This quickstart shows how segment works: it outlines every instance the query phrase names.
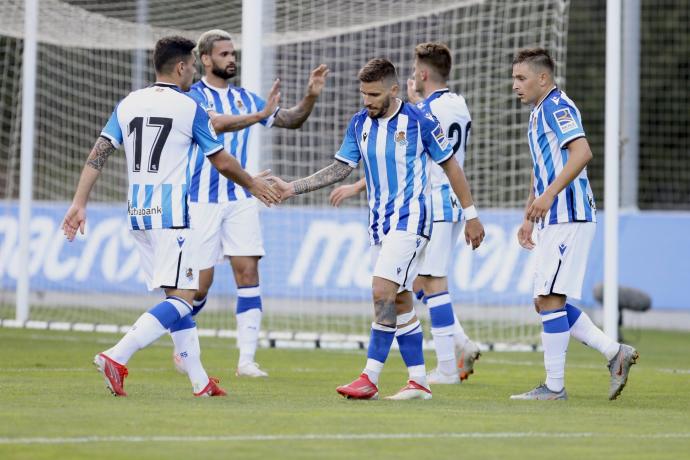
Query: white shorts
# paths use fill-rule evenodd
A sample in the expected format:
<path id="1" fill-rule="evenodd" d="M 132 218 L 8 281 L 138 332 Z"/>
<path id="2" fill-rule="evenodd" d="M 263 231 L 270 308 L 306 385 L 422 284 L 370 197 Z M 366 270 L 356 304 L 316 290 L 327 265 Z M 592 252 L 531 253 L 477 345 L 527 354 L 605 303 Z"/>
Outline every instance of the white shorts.
<path id="1" fill-rule="evenodd" d="M 431 237 L 426 248 L 423 263 L 420 264 L 418 272 L 419 275 L 438 277 L 447 277 L 451 259 L 455 253 L 454 249 L 456 245 L 463 226 L 463 222 L 451 222 L 441 221 L 439 222 L 434 222 Z"/>
<path id="2" fill-rule="evenodd" d="M 419 265 L 423 263 L 424 251 L 428 240 L 421 236 L 403 231 L 392 230 L 384 236 L 380 244 L 374 245 L 371 252 L 374 267 L 373 276 L 383 278 L 395 282 L 400 286 L 398 292 L 411 291 L 413 282 L 417 275 Z"/>
<path id="3" fill-rule="evenodd" d="M 196 259 L 198 248 L 193 233 L 188 229 L 152 229 L 148 230 L 130 230 L 139 254 L 141 267 L 148 289 L 153 290 L 157 288 L 170 288 L 194 290 L 198 289 L 199 273 L 199 265 Z"/>
<path id="4" fill-rule="evenodd" d="M 200 242 L 199 265 L 201 269 L 209 268 L 222 261 L 225 256 L 265 256 L 265 251 L 263 245 L 257 200 L 252 199 L 232 201 L 220 203 L 190 203 L 189 211 L 192 230 L 197 234 Z"/>
<path id="5" fill-rule="evenodd" d="M 535 298 L 540 295 L 559 294 L 564 295 L 570 298 L 580 299 L 590 247 L 596 232 L 596 224 L 589 222 L 577 222 L 548 225 L 537 231 L 535 254 L 536 264 L 533 294 Z"/>

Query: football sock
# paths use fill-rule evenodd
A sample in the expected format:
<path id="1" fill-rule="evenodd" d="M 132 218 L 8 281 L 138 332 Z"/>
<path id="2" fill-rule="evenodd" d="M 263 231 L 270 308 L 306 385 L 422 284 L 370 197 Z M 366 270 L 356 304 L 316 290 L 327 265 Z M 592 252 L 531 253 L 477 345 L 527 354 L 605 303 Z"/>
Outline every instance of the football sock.
<path id="1" fill-rule="evenodd" d="M 607 360 L 613 359 L 619 351 L 620 344 L 609 337 L 593 323 L 587 313 L 572 305 L 566 303 L 566 308 L 570 331 L 571 336 L 588 346 L 597 350 L 606 356 Z"/>
<path id="2" fill-rule="evenodd" d="M 198 330 L 195 323 L 190 314 L 177 321 L 170 330 L 175 349 L 176 354 L 180 357 L 181 365 L 186 371 L 192 385 L 194 393 L 198 393 L 208 384 L 209 378 L 201 362 L 201 353 L 198 335 Z"/>
<path id="3" fill-rule="evenodd" d="M 564 388 L 564 379 L 566 355 L 570 336 L 567 315 L 565 308 L 540 313 L 543 327 L 543 331 L 541 335 L 544 354 L 544 361 L 546 372 L 546 385 L 551 391 L 558 392 Z"/>
<path id="4" fill-rule="evenodd" d="M 458 348 L 464 348 L 467 342 L 469 342 L 469 338 L 466 334 L 456 314 L 454 314 L 455 323 L 454 324 L 454 330 L 453 337 L 454 341 Z"/>
<path id="5" fill-rule="evenodd" d="M 397 328 L 385 326 L 377 323 L 372 323 L 370 338 L 367 355 L 367 361 L 363 373 L 367 374 L 371 382 L 376 385 L 378 383 L 379 377 L 389 353 Z"/>
<path id="6" fill-rule="evenodd" d="M 455 351 L 455 339 L 454 335 L 456 330 L 456 318 L 453 311 L 450 297 L 447 291 L 443 291 L 426 297 L 424 302 L 428 305 L 431 322 L 431 331 L 438 363 L 438 369 L 446 375 L 454 374 L 457 370 L 456 356 Z"/>
<path id="7" fill-rule="evenodd" d="M 254 362 L 256 350 L 257 348 L 262 316 L 262 303 L 259 284 L 258 286 L 238 287 L 237 294 L 236 316 L 238 337 L 237 338 L 237 345 L 239 349 L 239 361 L 238 365 L 241 366 Z"/>
<path id="8" fill-rule="evenodd" d="M 204 298 L 200 300 L 196 300 L 196 298 L 193 302 L 193 307 L 192 316 L 196 316 L 204 307 L 205 306 L 207 301 L 207 297 L 204 297 Z"/>
<path id="9" fill-rule="evenodd" d="M 398 343 L 401 355 L 408 369 L 409 379 L 414 381 L 423 386 L 428 387 L 427 383 L 425 366 L 423 352 L 423 335 L 421 325 L 417 318 L 414 322 L 406 326 L 398 328 L 395 335 Z"/>
<path id="10" fill-rule="evenodd" d="M 152 343 L 162 335 L 175 323 L 182 317 L 191 313 L 192 308 L 187 302 L 180 298 L 170 296 L 140 316 L 132 327 L 125 335 L 115 346 L 104 352 L 104 354 L 119 363 L 125 365 L 134 353 L 140 349 L 144 348 Z"/>

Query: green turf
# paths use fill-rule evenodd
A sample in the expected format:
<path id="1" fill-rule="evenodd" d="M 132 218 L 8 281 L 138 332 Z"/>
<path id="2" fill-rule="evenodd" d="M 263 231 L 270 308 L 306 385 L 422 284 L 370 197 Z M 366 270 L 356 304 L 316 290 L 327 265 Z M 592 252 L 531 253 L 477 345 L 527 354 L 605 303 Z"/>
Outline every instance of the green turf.
<path id="1" fill-rule="evenodd" d="M 485 353 L 474 376 L 462 386 L 435 386 L 432 401 L 394 402 L 382 401 L 347 401 L 338 397 L 333 388 L 354 378 L 364 364 L 364 352 L 340 352 L 312 350 L 259 350 L 258 359 L 271 375 L 267 380 L 242 380 L 230 375 L 237 353 L 229 340 L 201 338 L 205 365 L 212 375 L 218 375 L 231 394 L 226 398 L 194 399 L 185 378 L 172 370 L 169 338 L 139 353 L 129 362 L 130 376 L 126 382 L 128 398 L 112 398 L 90 363 L 94 353 L 107 347 L 117 339 L 116 335 L 0 329 L 0 458 L 42 459 L 47 458 L 327 458 L 403 458 L 426 459 L 447 458 L 612 459 L 689 458 L 690 453 L 690 334 L 642 331 L 635 338 L 641 357 L 620 400 L 607 401 L 608 375 L 601 355 L 572 342 L 568 360 L 567 383 L 569 402 L 509 402 L 507 395 L 529 389 L 543 378 L 542 357 L 537 353 Z M 393 352 L 384 372 L 380 386 L 383 396 L 395 392 L 407 376 L 398 353 Z M 52 439 L 97 437 L 82 443 L 38 444 L 36 438 Z M 428 435 L 424 438 L 381 439 L 376 436 L 407 433 Z M 354 436 L 335 440 L 338 435 L 373 435 L 370 439 Z M 256 439 L 260 435 L 284 436 L 284 439 Z M 103 442 L 102 437 L 127 437 Z M 550 436 L 552 432 L 571 435 Z M 176 439 L 151 439 L 158 436 Z"/>

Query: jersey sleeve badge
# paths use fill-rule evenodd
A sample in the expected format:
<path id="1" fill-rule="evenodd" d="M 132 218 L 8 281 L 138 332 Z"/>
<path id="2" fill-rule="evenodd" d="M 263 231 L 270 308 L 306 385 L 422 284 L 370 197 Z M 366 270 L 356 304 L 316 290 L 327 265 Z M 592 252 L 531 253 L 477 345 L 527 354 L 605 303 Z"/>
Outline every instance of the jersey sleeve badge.
<path id="1" fill-rule="evenodd" d="M 570 131 L 574 130 L 578 128 L 578 124 L 572 115 L 569 108 L 562 108 L 553 112 L 553 116 L 555 117 L 557 124 L 561 132 L 565 134 Z"/>

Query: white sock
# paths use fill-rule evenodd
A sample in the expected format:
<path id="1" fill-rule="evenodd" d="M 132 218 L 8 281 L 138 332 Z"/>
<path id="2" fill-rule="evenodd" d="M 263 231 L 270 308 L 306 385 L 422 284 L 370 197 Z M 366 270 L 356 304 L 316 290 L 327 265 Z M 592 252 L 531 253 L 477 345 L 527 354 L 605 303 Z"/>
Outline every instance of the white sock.
<path id="1" fill-rule="evenodd" d="M 457 370 L 457 364 L 456 360 L 454 336 L 446 333 L 442 334 L 437 333 L 432 327 L 432 333 L 437 360 L 437 367 L 443 374 L 450 375 L 454 374 Z"/>
<path id="2" fill-rule="evenodd" d="M 619 350 L 620 344 L 609 337 L 594 324 L 586 313 L 582 311 L 577 320 L 570 328 L 570 334 L 576 339 L 588 346 L 597 350 L 606 356 L 609 361 L 615 357 Z"/>
<path id="3" fill-rule="evenodd" d="M 464 330 L 456 314 L 454 314 L 455 321 L 454 324 L 453 338 L 456 345 L 460 348 L 464 348 L 465 344 L 469 341 L 469 339 Z"/>
<path id="4" fill-rule="evenodd" d="M 569 326 L 566 310 L 567 309 L 563 308 L 558 310 L 547 312 L 543 312 L 540 314 L 544 330 L 541 335 L 544 352 L 544 363 L 546 371 L 546 385 L 551 391 L 560 392 L 564 387 L 564 379 L 566 355 L 570 337 Z"/>
<path id="5" fill-rule="evenodd" d="M 546 385 L 551 391 L 558 392 L 562 390 L 564 386 L 564 379 L 566 355 L 570 335 L 568 332 L 556 333 L 542 333 L 542 341 L 544 352 L 544 363 L 546 371 Z"/>
<path id="6" fill-rule="evenodd" d="M 186 371 L 192 385 L 194 393 L 198 393 L 205 388 L 209 381 L 208 376 L 200 360 L 201 353 L 198 335 L 198 330 L 195 326 L 194 328 L 184 329 L 171 333 L 176 352 L 180 357 L 183 366 Z"/>
<path id="7" fill-rule="evenodd" d="M 236 315 L 238 332 L 237 344 L 240 353 L 238 366 L 242 366 L 254 362 L 258 342 L 258 338 L 260 330 L 262 314 L 261 310 L 257 308 L 253 308 L 242 313 Z"/>
<path id="8" fill-rule="evenodd" d="M 427 388 L 429 388 L 426 375 L 426 369 L 424 364 L 421 365 L 408 367 L 408 371 L 409 379 Z"/>
<path id="9" fill-rule="evenodd" d="M 379 377 L 382 370 L 384 366 L 384 363 L 370 358 L 368 358 L 363 373 L 367 375 L 369 379 L 374 385 L 378 384 Z"/>
<path id="10" fill-rule="evenodd" d="M 149 345 L 155 341 L 167 331 L 154 315 L 146 312 L 140 316 L 132 327 L 118 343 L 113 347 L 105 351 L 104 354 L 118 363 L 124 365 L 128 362 L 132 355 L 137 351 Z"/>

